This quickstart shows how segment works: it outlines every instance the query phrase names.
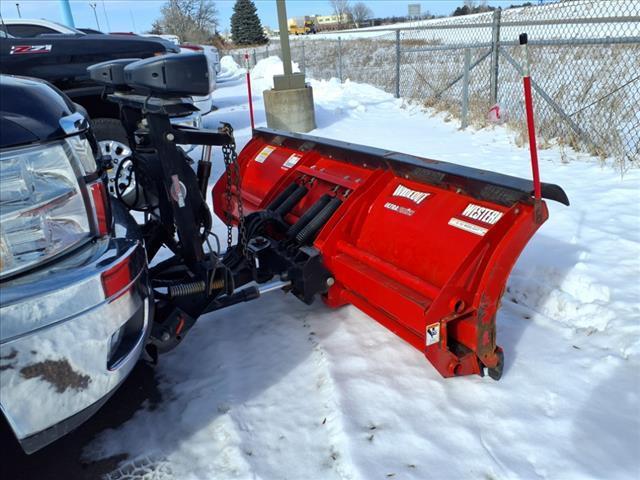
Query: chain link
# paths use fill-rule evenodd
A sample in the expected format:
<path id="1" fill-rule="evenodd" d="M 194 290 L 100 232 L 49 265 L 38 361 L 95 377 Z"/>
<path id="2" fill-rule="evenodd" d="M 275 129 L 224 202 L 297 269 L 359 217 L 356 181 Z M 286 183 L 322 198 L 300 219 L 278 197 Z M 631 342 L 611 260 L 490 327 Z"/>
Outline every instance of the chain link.
<path id="1" fill-rule="evenodd" d="M 640 80 L 636 77 L 640 69 L 640 0 L 555 0 L 543 2 L 527 2 L 528 6 L 451 17 L 405 23 L 399 29 L 371 30 L 361 36 L 357 34 L 338 40 L 339 33 L 319 38 L 305 35 L 291 38 L 291 57 L 309 77 L 319 80 L 335 78 L 342 72 L 343 79 L 370 84 L 403 98 L 412 100 L 459 118 L 466 118 L 464 123 L 481 127 L 495 122 L 495 115 L 488 116 L 492 107 L 498 103 L 501 119 L 518 132 L 518 143 L 527 141 L 521 70 L 525 59 L 518 41 L 519 33 L 528 33 L 531 59 L 531 77 L 538 87 L 533 89 L 538 142 L 572 146 L 596 155 L 615 158 L 621 170 L 640 166 L 640 118 L 637 114 L 640 101 Z M 253 49 L 253 61 L 280 54 L 277 45 Z M 485 2 L 464 2 L 480 4 L 475 10 L 487 10 Z M 467 88 L 464 81 L 468 55 Z M 244 60 L 235 54 L 238 63 Z"/>
<path id="2" fill-rule="evenodd" d="M 228 206 L 226 215 L 227 231 L 227 249 L 231 248 L 232 244 L 232 234 L 233 228 L 232 223 L 233 217 L 231 211 L 233 196 L 232 188 L 235 187 L 235 196 L 238 212 L 238 242 L 243 256 L 247 255 L 247 242 L 241 190 L 241 186 L 240 169 L 237 160 L 237 156 L 235 140 L 233 136 L 233 129 L 230 124 L 223 123 L 222 132 L 226 133 L 231 137 L 232 141 L 228 144 L 222 146 L 223 157 L 225 166 L 226 178 L 225 199 Z"/>

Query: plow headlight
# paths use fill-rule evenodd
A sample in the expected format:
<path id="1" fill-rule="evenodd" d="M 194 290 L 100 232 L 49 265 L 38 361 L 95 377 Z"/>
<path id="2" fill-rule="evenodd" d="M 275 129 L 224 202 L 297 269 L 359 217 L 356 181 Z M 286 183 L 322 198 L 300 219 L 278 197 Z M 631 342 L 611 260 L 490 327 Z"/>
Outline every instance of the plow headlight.
<path id="1" fill-rule="evenodd" d="M 91 223 L 78 178 L 96 170 L 95 160 L 88 142 L 78 136 L 44 145 L 18 148 L 0 152 L 0 278 L 22 271 L 66 251 L 91 236 Z"/>
<path id="2" fill-rule="evenodd" d="M 195 53 L 171 54 L 149 58 L 131 63 L 124 67 L 124 79 L 129 86 L 135 89 L 141 89 L 153 95 L 188 96 L 209 95 L 215 86 L 215 72 L 204 54 Z"/>

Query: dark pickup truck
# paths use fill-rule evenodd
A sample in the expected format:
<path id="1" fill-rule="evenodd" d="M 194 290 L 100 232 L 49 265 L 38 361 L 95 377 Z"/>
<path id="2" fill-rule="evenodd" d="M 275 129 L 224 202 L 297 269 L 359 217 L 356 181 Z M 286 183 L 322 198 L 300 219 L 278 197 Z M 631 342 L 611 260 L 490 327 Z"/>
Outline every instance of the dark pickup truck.
<path id="1" fill-rule="evenodd" d="M 151 327 L 153 305 L 141 233 L 133 218 L 117 201 L 106 194 L 99 151 L 86 114 L 58 90 L 42 80 L 0 75 L 0 291 L 0 424 L 5 419 L 26 453 L 34 452 L 70 431 L 95 413 L 124 380 L 140 357 Z"/>
<path id="2" fill-rule="evenodd" d="M 67 97 L 83 108 L 91 119 L 93 131 L 103 154 L 119 159 L 128 157 L 131 152 L 126 133 L 119 119 L 119 110 L 116 105 L 104 99 L 104 87 L 91 80 L 87 72 L 87 67 L 100 62 L 117 59 L 130 58 L 142 59 L 172 53 L 180 53 L 180 47 L 160 38 L 150 38 L 132 35 L 85 34 L 79 31 L 74 34 L 43 34 L 27 37 L 15 37 L 6 31 L 7 27 L 0 25 L 0 73 L 4 74 L 44 79 L 65 93 Z M 194 127 L 199 127 L 201 123 L 201 114 L 197 110 L 188 115 L 177 116 L 171 119 L 173 124 Z M 111 177 L 108 190 L 113 191 L 113 179 Z"/>
<path id="3" fill-rule="evenodd" d="M 162 39 L 133 36 L 94 34 L 75 35 L 55 34 L 44 34 L 29 38 L 15 38 L 0 31 L 0 73 L 39 78 L 46 80 L 56 86 L 75 102 L 83 106 L 93 118 L 118 118 L 118 110 L 114 104 L 101 100 L 103 88 L 88 78 L 87 67 L 102 61 L 124 58 L 146 58 L 167 53 L 176 53 L 180 51 L 179 47 Z"/>

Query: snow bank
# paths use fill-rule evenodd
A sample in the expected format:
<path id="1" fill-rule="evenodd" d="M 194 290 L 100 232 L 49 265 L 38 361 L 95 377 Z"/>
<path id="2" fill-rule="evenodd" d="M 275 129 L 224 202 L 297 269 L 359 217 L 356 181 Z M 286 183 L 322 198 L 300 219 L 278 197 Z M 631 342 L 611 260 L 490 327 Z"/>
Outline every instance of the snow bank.
<path id="1" fill-rule="evenodd" d="M 144 478 L 123 475 L 142 463 L 148 478 L 201 479 L 385 479 L 464 478 L 501 479 L 623 479 L 638 478 L 640 434 L 640 283 L 640 171 L 630 171 L 622 178 L 590 157 L 557 147 L 539 151 L 542 180 L 562 185 L 573 204 L 569 207 L 549 202 L 550 218 L 535 236 L 515 266 L 497 316 L 498 342 L 505 350 L 505 373 L 500 382 L 478 377 L 442 379 L 421 354 L 352 306 L 332 311 L 317 303 L 310 307 L 280 292 L 203 317 L 180 347 L 160 359 L 158 374 L 163 401 L 156 409 L 142 409 L 120 428 L 103 432 L 85 451 L 93 460 L 127 452 L 129 458 L 109 478 Z M 523 177 L 531 178 L 528 150 L 515 147 L 512 133 L 502 127 L 461 131 L 458 123 L 403 105 L 391 96 L 366 85 L 332 80 L 313 83 L 318 127 L 311 134 L 399 151 Z M 205 126 L 232 121 L 239 149 L 250 136 L 242 81 L 220 87 L 214 95 L 219 109 L 205 118 Z M 252 74 L 265 81 L 282 66 L 272 58 Z M 264 111 L 256 88 L 256 124 L 264 125 Z M 214 164 L 214 176 L 222 174 L 220 162 Z"/>
<path id="2" fill-rule="evenodd" d="M 283 63 L 278 57 L 272 56 L 258 61 L 251 71 L 251 77 L 252 85 L 256 90 L 258 92 L 273 88 L 273 75 L 284 75 L 284 68 Z M 300 72 L 298 64 L 292 61 L 292 68 L 293 72 Z"/>
<path id="3" fill-rule="evenodd" d="M 217 77 L 217 81 L 221 81 L 232 80 L 237 78 L 241 78 L 246 72 L 246 70 L 238 65 L 232 57 L 227 55 L 228 56 L 223 56 L 220 60 L 221 70 Z"/>
<path id="4" fill-rule="evenodd" d="M 370 85 L 352 82 L 348 80 L 341 84 L 337 78 L 333 78 L 329 80 L 310 81 L 314 94 L 314 101 L 316 106 L 326 110 L 330 110 L 335 113 L 353 110 L 359 113 L 365 113 L 368 107 L 376 105 L 380 105 L 388 102 L 390 107 L 394 105 L 401 105 L 401 101 L 394 98 L 393 95 L 387 93 Z"/>

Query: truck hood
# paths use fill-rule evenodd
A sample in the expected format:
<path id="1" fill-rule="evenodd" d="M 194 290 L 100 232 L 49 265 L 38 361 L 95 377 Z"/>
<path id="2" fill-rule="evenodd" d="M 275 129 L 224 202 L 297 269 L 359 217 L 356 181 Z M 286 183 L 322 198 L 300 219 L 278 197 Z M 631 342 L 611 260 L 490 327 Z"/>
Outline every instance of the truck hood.
<path id="1" fill-rule="evenodd" d="M 70 115 L 76 111 L 74 104 L 61 92 L 47 82 L 42 80 L 6 75 L 0 75 L 0 148 L 5 148 L 23 145 L 36 142 L 45 142 L 65 137 L 66 135 L 59 122 L 62 117 Z"/>

